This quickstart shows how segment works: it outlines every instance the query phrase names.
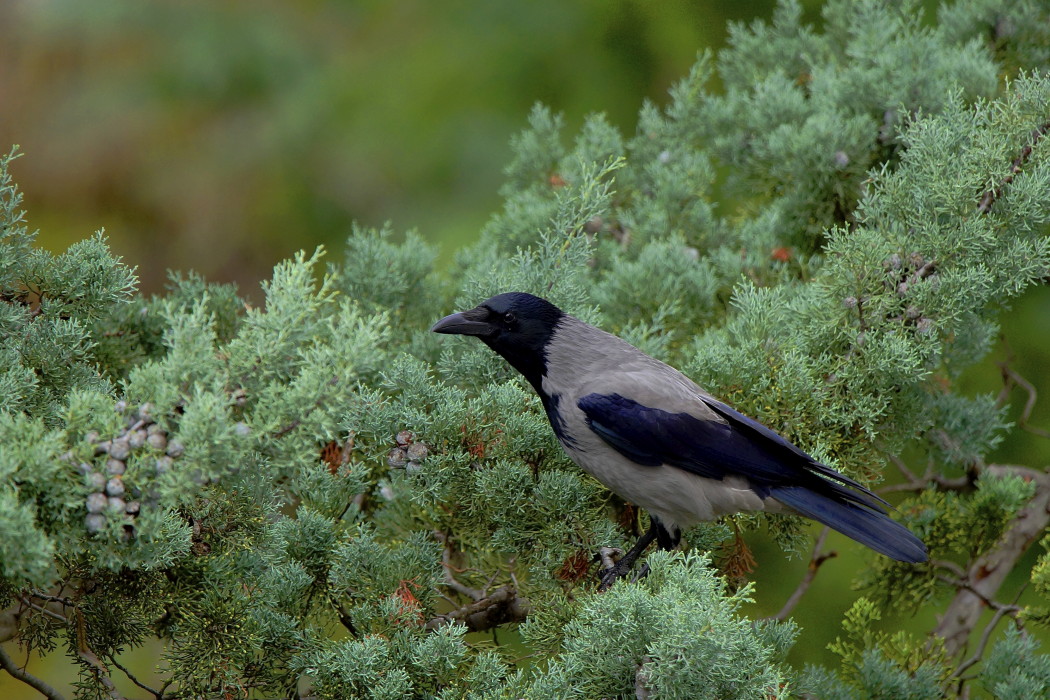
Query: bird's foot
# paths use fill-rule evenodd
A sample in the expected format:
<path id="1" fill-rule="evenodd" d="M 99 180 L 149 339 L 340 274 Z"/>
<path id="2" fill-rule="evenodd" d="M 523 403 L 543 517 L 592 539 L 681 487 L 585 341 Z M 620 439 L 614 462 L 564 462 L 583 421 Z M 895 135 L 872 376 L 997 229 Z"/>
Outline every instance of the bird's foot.
<path id="1" fill-rule="evenodd" d="M 599 592 L 607 591 L 617 580 L 628 577 L 638 554 L 633 550 L 625 555 L 622 549 L 616 548 L 604 547 L 599 550 L 598 556 L 604 568 L 599 572 L 600 581 Z M 636 582 L 645 576 L 650 569 L 646 563 L 639 573 L 632 578 L 631 582 Z M 614 559 L 615 555 L 619 560 Z"/>
<path id="2" fill-rule="evenodd" d="M 598 552 L 595 558 L 601 562 L 603 570 L 612 568 L 616 565 L 618 561 L 622 561 L 624 557 L 624 550 L 617 547 L 601 547 Z"/>
<path id="3" fill-rule="evenodd" d="M 603 592 L 609 589 L 618 579 L 625 578 L 630 574 L 633 562 L 629 562 L 625 560 L 621 560 L 612 566 L 599 572 L 600 580 L 599 591 Z M 631 583 L 636 583 L 647 576 L 650 571 L 649 563 L 645 563 L 641 568 L 630 580 Z"/>
<path id="4" fill-rule="evenodd" d="M 631 567 L 630 563 L 622 560 L 612 566 L 604 569 L 599 572 L 600 580 L 599 591 L 603 592 L 609 589 L 618 580 L 625 577 L 630 573 Z"/>
<path id="5" fill-rule="evenodd" d="M 625 554 L 621 549 L 604 547 L 599 550 L 598 556 L 603 564 L 603 568 L 600 572 L 600 580 L 599 591 L 606 591 L 619 579 L 627 576 L 636 560 L 641 556 L 652 542 L 659 538 L 662 546 L 666 544 L 667 550 L 673 547 L 678 543 L 660 525 L 658 520 L 652 517 L 650 527 Z M 647 563 L 631 581 L 636 582 L 648 574 L 649 568 Z M 613 554 L 618 555 L 618 561 L 613 558 Z M 675 533 L 679 532 L 676 527 Z"/>

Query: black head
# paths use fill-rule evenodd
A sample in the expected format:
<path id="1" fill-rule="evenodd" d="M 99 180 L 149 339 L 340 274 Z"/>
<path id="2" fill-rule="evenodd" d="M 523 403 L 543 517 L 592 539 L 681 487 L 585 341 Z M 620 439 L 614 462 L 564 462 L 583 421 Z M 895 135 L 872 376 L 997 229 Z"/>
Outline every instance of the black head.
<path id="1" fill-rule="evenodd" d="M 440 320 L 431 328 L 432 332 L 476 336 L 504 358 L 530 381 L 536 389 L 540 392 L 540 380 L 545 373 L 546 345 L 550 340 L 557 324 L 565 315 L 560 309 L 544 299 L 526 293 L 510 292 L 492 297 L 473 309 L 450 315 Z"/>

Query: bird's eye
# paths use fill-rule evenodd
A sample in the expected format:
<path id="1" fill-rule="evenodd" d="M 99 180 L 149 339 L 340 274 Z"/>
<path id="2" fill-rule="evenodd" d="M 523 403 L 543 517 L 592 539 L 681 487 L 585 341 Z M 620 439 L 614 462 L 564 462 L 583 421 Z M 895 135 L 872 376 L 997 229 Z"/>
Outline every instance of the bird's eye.
<path id="1" fill-rule="evenodd" d="M 509 326 L 513 325 L 516 321 L 516 315 L 512 312 L 506 312 L 503 317 L 503 320 L 506 325 Z"/>

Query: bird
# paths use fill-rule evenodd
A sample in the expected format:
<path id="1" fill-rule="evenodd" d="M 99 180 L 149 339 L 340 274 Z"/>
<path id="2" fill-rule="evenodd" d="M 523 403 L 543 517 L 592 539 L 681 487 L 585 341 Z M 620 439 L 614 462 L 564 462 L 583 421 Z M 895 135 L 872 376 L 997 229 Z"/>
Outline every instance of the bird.
<path id="1" fill-rule="evenodd" d="M 888 516 L 889 504 L 858 482 L 820 462 L 770 428 L 718 400 L 678 370 L 650 356 L 624 340 L 568 314 L 545 299 L 524 292 L 507 292 L 491 297 L 474 308 L 446 316 L 432 325 L 431 332 L 476 337 L 517 370 L 537 393 L 556 438 L 570 459 L 617 495 L 650 513 L 650 527 L 614 565 L 600 572 L 602 591 L 629 574 L 637 558 L 655 541 L 661 549 L 672 550 L 680 544 L 682 531 L 696 524 L 747 510 L 800 515 L 817 521 L 878 552 L 899 562 L 922 563 L 929 557 L 925 544 L 903 525 Z"/>

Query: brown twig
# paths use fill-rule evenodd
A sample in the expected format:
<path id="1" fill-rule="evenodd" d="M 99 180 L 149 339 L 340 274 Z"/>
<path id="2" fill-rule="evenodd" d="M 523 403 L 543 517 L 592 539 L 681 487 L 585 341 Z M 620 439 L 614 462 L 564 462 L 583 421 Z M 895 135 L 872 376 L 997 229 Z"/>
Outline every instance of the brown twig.
<path id="1" fill-rule="evenodd" d="M 926 481 L 918 477 L 905 463 L 899 456 L 884 450 L 883 452 L 887 457 L 898 469 L 907 480 L 912 483 L 918 483 Z"/>
<path id="2" fill-rule="evenodd" d="M 108 656 L 110 662 L 121 671 L 122 671 L 129 680 L 137 686 L 153 695 L 158 700 L 163 700 L 163 692 L 155 689 L 139 681 L 129 670 L 119 663 L 113 655 Z"/>
<path id="3" fill-rule="evenodd" d="M 1018 420 L 1018 426 L 1031 433 L 1044 438 L 1050 438 L 1050 432 L 1027 424 L 1038 398 L 1037 391 L 1033 385 L 1015 370 L 1011 368 L 1007 362 L 998 363 L 1004 379 L 1004 392 L 1008 392 L 1011 383 L 1020 387 L 1026 391 L 1028 396 L 1022 413 Z"/>
<path id="4" fill-rule="evenodd" d="M 26 607 L 46 615 L 63 623 L 68 623 L 68 618 L 45 607 L 32 602 L 25 596 L 21 596 L 19 599 Z"/>
<path id="5" fill-rule="evenodd" d="M 56 596 L 46 594 L 36 591 L 30 591 L 29 596 L 30 597 L 48 602 L 57 603 L 65 607 L 71 607 L 76 604 L 68 597 Z"/>
<path id="6" fill-rule="evenodd" d="M 833 551 L 823 552 L 823 547 L 830 529 L 825 526 L 815 542 L 812 555 L 805 574 L 795 590 L 778 613 L 772 619 L 783 621 L 787 618 L 800 601 L 811 585 L 822 565 L 828 560 L 837 556 L 837 552 Z"/>
<path id="7" fill-rule="evenodd" d="M 962 680 L 963 673 L 982 659 L 992 633 L 1003 617 L 1008 615 L 1013 616 L 1022 609 L 1016 605 L 1003 605 L 998 608 L 989 622 L 983 631 L 973 655 L 958 666 L 952 674 L 952 677 Z"/>
<path id="8" fill-rule="evenodd" d="M 469 598 L 475 601 L 481 600 L 485 597 L 485 593 L 481 590 L 472 588 L 464 584 L 454 577 L 453 572 L 458 570 L 452 563 L 452 548 L 450 539 L 445 533 L 438 531 L 434 531 L 433 534 L 444 546 L 442 552 L 442 565 L 444 577 L 444 585 Z"/>
<path id="9" fill-rule="evenodd" d="M 968 581 L 964 579 L 950 577 L 942 574 L 934 574 L 937 580 L 950 585 L 958 589 L 969 591 L 979 598 L 984 606 L 996 611 L 1003 610 L 1012 611 L 1016 612 L 1020 609 L 1015 605 L 1002 603 L 995 599 L 987 597 L 986 593 Z"/>
<path id="10" fill-rule="evenodd" d="M 1004 188 L 1012 182 L 1015 176 L 1021 172 L 1023 166 L 1032 154 L 1035 146 L 1050 130 L 1050 122 L 1046 122 L 1033 130 L 1030 136 L 1031 142 L 1023 147 L 1019 155 L 1013 162 L 1009 172 L 1001 181 L 998 186 L 988 190 L 984 193 L 977 208 L 979 213 L 987 213 L 1002 194 Z"/>
<path id="11" fill-rule="evenodd" d="M 931 559 L 929 563 L 935 567 L 947 570 L 955 574 L 957 578 L 961 580 L 966 576 L 966 572 L 964 568 L 955 562 L 948 560 Z"/>
<path id="12" fill-rule="evenodd" d="M 483 596 L 487 595 L 489 590 L 496 579 L 500 572 L 498 571 L 494 571 L 484 585 L 480 590 Z"/>
<path id="13" fill-rule="evenodd" d="M 973 489 L 973 480 L 969 475 L 955 478 L 934 477 L 926 481 L 921 481 L 883 486 L 874 491 L 879 495 L 897 492 L 912 492 L 924 490 L 933 483 L 942 491 L 968 491 Z"/>
<path id="14" fill-rule="evenodd" d="M 508 622 L 520 622 L 525 620 L 531 611 L 531 607 L 528 601 L 518 596 L 514 586 L 509 584 L 497 589 L 488 596 L 456 610 L 439 615 L 427 622 L 425 626 L 427 630 L 433 630 L 454 621 L 462 622 L 470 632 L 484 631 Z"/>
<path id="15" fill-rule="evenodd" d="M 972 489 L 976 473 L 969 473 L 963 477 L 950 478 L 941 476 L 932 469 L 928 468 L 925 474 L 921 477 L 915 474 L 903 461 L 899 456 L 884 450 L 883 454 L 892 462 L 905 477 L 907 481 L 903 483 L 883 486 L 875 490 L 880 495 L 885 493 L 922 491 L 931 485 L 936 485 L 940 490 L 949 491 L 966 491 Z"/>
<path id="16" fill-rule="evenodd" d="M 445 561 L 444 555 L 442 563 L 444 575 L 444 585 L 469 598 L 475 601 L 481 600 L 485 596 L 481 590 L 469 587 L 456 579 L 451 572 L 449 565 Z"/>
<path id="17" fill-rule="evenodd" d="M 109 670 L 103 662 L 89 648 L 78 650 L 77 656 L 83 661 L 91 667 L 93 673 L 98 681 L 102 684 L 109 696 L 115 700 L 125 700 L 118 690 L 109 676 Z"/>

